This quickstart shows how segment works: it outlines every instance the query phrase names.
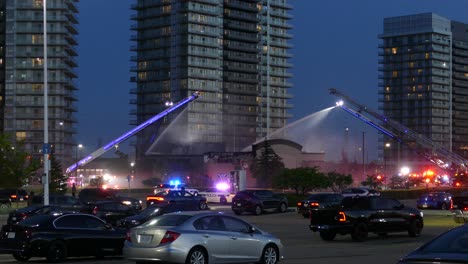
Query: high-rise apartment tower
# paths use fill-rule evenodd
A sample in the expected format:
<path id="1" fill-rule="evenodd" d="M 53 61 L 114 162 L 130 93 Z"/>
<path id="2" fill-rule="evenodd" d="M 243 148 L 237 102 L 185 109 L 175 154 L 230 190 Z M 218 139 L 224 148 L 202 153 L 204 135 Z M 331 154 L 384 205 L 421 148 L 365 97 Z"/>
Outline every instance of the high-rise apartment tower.
<path id="1" fill-rule="evenodd" d="M 292 85 L 287 80 L 292 76 L 287 70 L 292 66 L 288 62 L 291 36 L 288 32 L 291 28 L 289 11 L 293 8 L 284 0 L 158 0 L 148 1 L 138 0 L 131 6 L 135 13 L 132 18 L 136 22 L 131 28 L 136 32 L 131 39 L 137 44 L 130 49 L 136 53 L 133 58 L 136 88 L 130 92 L 137 97 L 131 101 L 137 108 L 130 113 L 137 117 L 131 124 L 137 125 L 165 109 L 166 103 L 175 102 L 197 91 L 201 91 L 201 97 L 192 103 L 179 115 L 169 115 L 162 123 L 143 131 L 137 135 L 136 148 L 137 156 L 161 152 L 169 154 L 199 154 L 210 151 L 239 151 L 286 124 L 286 120 L 292 116 L 286 111 L 292 107 L 287 101 L 291 96 L 287 91 Z M 168 126 L 166 133 L 160 133 Z M 161 138 L 161 145 L 156 144 Z"/>
<path id="2" fill-rule="evenodd" d="M 41 159 L 44 139 L 44 59 L 43 0 L 1 0 L 0 5 L 0 133 L 6 133 L 19 140 L 24 140 L 26 150 Z M 77 54 L 75 48 L 77 44 L 76 36 L 78 32 L 76 28 L 78 21 L 76 4 L 79 0 L 48 0 L 47 4 L 48 102 L 48 122 L 49 142 L 52 146 L 57 159 L 62 162 L 62 167 L 72 164 L 74 157 L 72 150 L 74 139 L 76 119 L 75 115 L 77 98 L 75 93 L 77 89 L 74 81 L 77 77 L 75 70 L 77 66 L 75 58 Z"/>
<path id="3" fill-rule="evenodd" d="M 425 13 L 412 15 L 385 18 L 383 33 L 379 36 L 381 40 L 380 53 L 380 108 L 386 116 L 399 122 L 436 143 L 461 156 L 468 158 L 468 25 L 460 22 L 453 21 L 433 13 Z M 398 144 L 386 144 L 391 147 L 386 149 L 385 144 L 389 141 L 386 137 L 382 142 L 381 149 L 388 163 L 396 166 L 405 165 L 419 166 L 428 163 L 418 152 L 424 152 L 428 150 L 421 149 L 414 151 L 406 146 Z"/>

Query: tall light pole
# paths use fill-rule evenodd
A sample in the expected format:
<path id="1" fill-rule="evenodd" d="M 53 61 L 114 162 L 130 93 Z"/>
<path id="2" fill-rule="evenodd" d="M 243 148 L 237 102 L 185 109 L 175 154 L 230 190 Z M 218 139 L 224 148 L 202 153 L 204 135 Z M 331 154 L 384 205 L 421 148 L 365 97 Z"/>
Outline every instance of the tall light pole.
<path id="1" fill-rule="evenodd" d="M 384 161 L 384 182 L 385 180 L 384 184 L 386 188 L 387 182 L 387 168 L 386 164 L 387 156 L 386 158 L 387 151 L 386 151 L 389 147 L 390 149 L 391 144 L 387 142 L 386 144 L 385 142 L 384 149 L 384 153 L 383 157 Z"/>
<path id="2" fill-rule="evenodd" d="M 79 150 L 84 147 L 83 146 L 82 144 L 78 144 L 77 146 L 76 144 L 76 163 L 78 163 L 79 159 Z M 75 182 L 77 181 L 78 177 L 78 170 L 79 166 L 77 166 L 75 170 Z"/>
<path id="3" fill-rule="evenodd" d="M 48 73 L 47 64 L 48 66 L 47 57 L 47 1 L 43 0 L 43 39 L 44 71 L 43 75 L 44 87 L 44 118 L 43 122 L 44 130 L 43 158 L 44 170 L 43 178 L 44 198 L 44 205 L 49 205 L 49 170 L 50 166 L 49 162 L 50 146 L 48 140 Z"/>

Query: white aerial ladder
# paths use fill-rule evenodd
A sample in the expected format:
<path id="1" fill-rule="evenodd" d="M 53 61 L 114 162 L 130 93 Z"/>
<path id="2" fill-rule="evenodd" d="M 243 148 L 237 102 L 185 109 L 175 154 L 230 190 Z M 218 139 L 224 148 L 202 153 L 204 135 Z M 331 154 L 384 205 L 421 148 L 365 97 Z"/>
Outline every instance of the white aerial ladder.
<path id="1" fill-rule="evenodd" d="M 125 133 L 116 139 L 105 145 L 66 169 L 66 173 L 70 173 L 79 167 L 84 165 L 88 163 L 102 155 L 110 149 L 134 135 L 138 132 L 157 121 L 180 107 L 181 107 L 198 98 L 199 96 L 199 92 L 195 92 L 190 96 L 174 104 L 170 107 L 162 112 L 154 116 L 131 130 Z"/>
<path id="2" fill-rule="evenodd" d="M 341 103 L 337 103 L 337 105 L 347 112 L 367 123 L 381 132 L 397 141 L 406 145 L 411 148 L 416 148 L 416 144 L 419 149 L 424 149 L 424 152 L 418 152 L 428 160 L 444 170 L 449 170 L 455 175 L 458 173 L 467 171 L 468 160 L 459 155 L 448 150 L 439 144 L 433 141 L 427 137 L 412 130 L 398 122 L 382 115 L 357 102 L 334 88 L 330 88 L 328 92 L 342 99 L 347 104 Z"/>

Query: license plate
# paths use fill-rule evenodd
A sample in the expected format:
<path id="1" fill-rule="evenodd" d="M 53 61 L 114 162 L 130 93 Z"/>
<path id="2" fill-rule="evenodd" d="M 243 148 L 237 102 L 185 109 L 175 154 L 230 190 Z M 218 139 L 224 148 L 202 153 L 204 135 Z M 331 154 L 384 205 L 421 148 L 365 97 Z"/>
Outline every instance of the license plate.
<path id="1" fill-rule="evenodd" d="M 149 244 L 151 241 L 153 236 L 151 235 L 140 235 L 139 238 L 140 238 L 139 242 L 143 244 Z"/>
<path id="2" fill-rule="evenodd" d="M 14 237 L 15 239 L 15 233 L 13 232 L 8 232 L 7 238 L 13 239 Z"/>
<path id="3" fill-rule="evenodd" d="M 238 205 L 240 208 L 241 204 L 242 203 L 237 203 L 237 207 Z"/>

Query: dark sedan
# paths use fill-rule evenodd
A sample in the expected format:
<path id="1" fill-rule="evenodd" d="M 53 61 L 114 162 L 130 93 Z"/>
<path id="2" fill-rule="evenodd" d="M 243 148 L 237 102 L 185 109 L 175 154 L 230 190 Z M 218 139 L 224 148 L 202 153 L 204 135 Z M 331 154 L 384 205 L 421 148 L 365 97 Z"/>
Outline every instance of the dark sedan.
<path id="1" fill-rule="evenodd" d="M 165 204 L 170 203 L 179 204 L 185 207 L 185 210 L 204 210 L 208 209 L 206 197 L 200 196 L 196 194 L 193 194 L 187 191 L 181 190 L 170 190 L 168 191 L 162 191 L 153 195 L 147 196 L 147 206 L 154 204 Z"/>
<path id="2" fill-rule="evenodd" d="M 7 224 L 16 224 L 33 215 L 40 214 L 47 214 L 65 211 L 61 208 L 53 205 L 42 206 L 44 205 L 32 205 L 27 207 L 17 209 L 9 213 L 7 221 Z"/>
<path id="3" fill-rule="evenodd" d="M 91 213 L 96 216 L 100 218 L 113 226 L 116 226 L 117 222 L 121 219 L 138 214 L 140 211 L 119 201 L 107 200 L 95 202 Z"/>
<path id="4" fill-rule="evenodd" d="M 311 195 L 304 200 L 297 203 L 297 212 L 303 215 L 304 218 L 308 218 L 310 215 L 310 210 L 314 209 L 329 208 L 336 207 L 340 206 L 342 201 L 344 197 L 338 193 L 316 193 Z"/>
<path id="5" fill-rule="evenodd" d="M 121 255 L 123 246 L 126 235 L 124 230 L 116 230 L 102 220 L 94 216 L 80 213 L 57 213 L 59 214 L 35 215 L 30 217 L 15 225 L 7 225 L 3 226 L 0 234 L 0 253 L 7 254 L 12 254 L 15 259 L 19 261 L 26 261 L 33 257 L 44 257 L 50 262 L 58 262 L 68 257 L 89 256 L 94 256 L 101 257 L 109 255 Z"/>
<path id="6" fill-rule="evenodd" d="M 186 207 L 180 204 L 152 204 L 136 215 L 127 217 L 123 219 L 117 221 L 117 227 L 122 228 L 129 228 L 137 226 L 144 223 L 150 219 L 157 216 L 173 212 L 182 211 L 186 211 Z"/>
<path id="7" fill-rule="evenodd" d="M 422 246 L 418 248 L 399 260 L 398 264 L 407 264 L 416 263 L 420 264 L 427 263 L 467 263 L 468 257 L 468 225 L 465 224 L 445 232 Z"/>

